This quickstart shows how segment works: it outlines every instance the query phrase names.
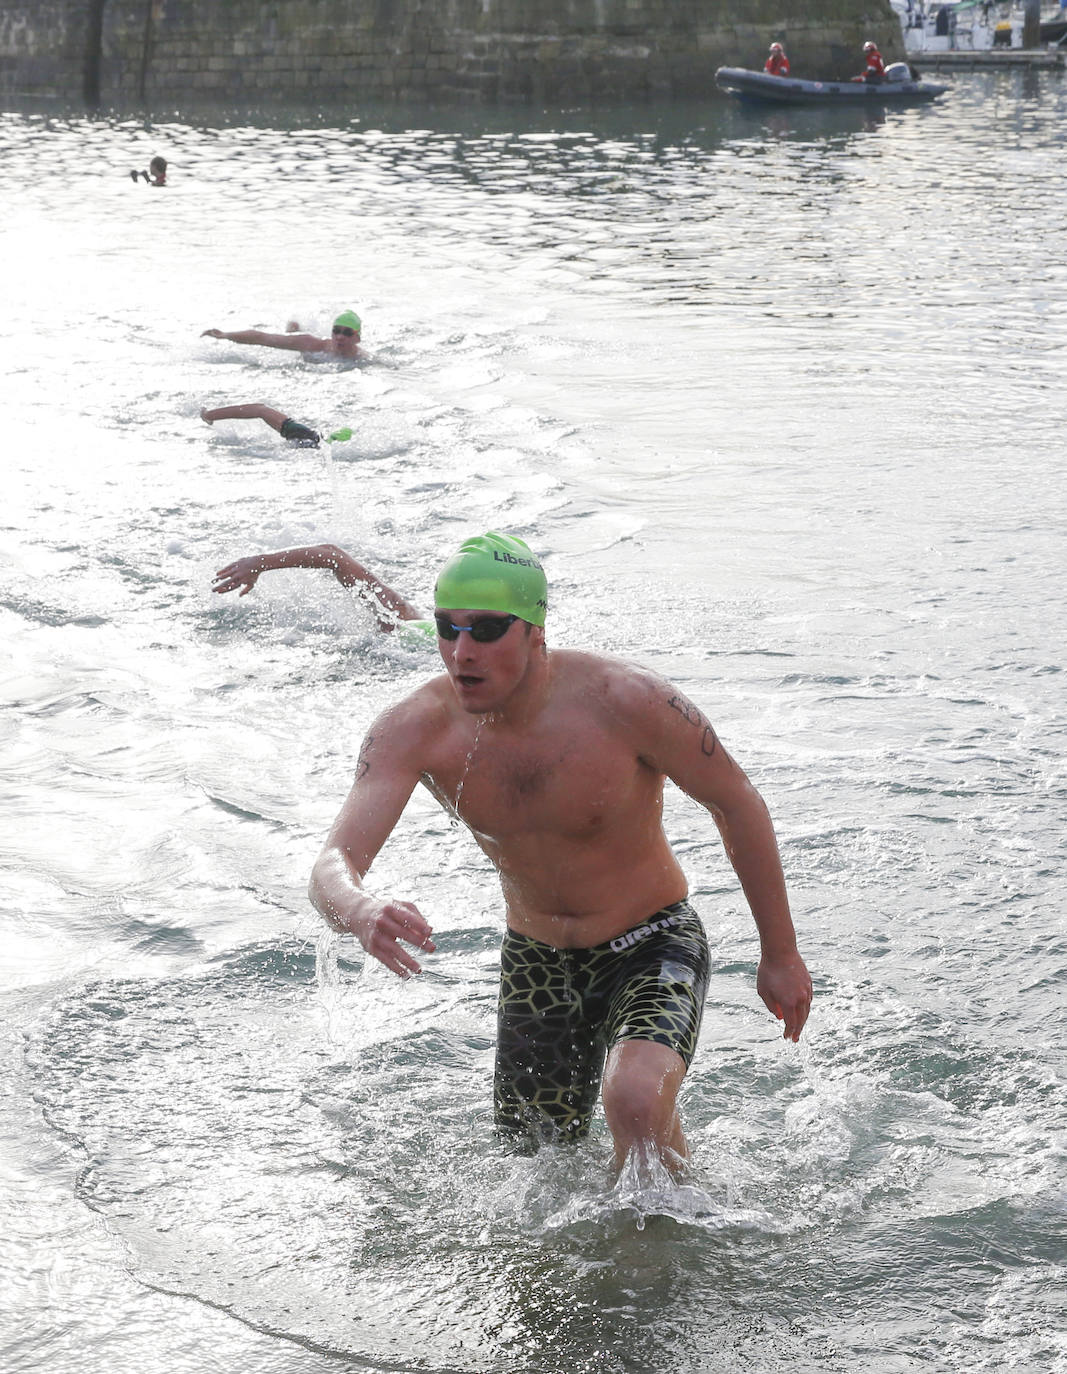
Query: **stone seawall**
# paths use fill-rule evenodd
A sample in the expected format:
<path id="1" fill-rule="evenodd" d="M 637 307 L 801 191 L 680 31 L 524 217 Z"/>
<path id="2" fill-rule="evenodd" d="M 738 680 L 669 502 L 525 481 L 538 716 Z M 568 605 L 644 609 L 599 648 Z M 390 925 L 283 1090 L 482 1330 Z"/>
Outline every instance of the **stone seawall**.
<path id="1" fill-rule="evenodd" d="M 788 9 L 778 0 L 0 0 L 0 97 L 84 97 L 107 106 L 215 104 L 256 105 L 400 100 L 561 104 L 707 95 L 717 65 L 761 67 L 770 41 L 783 41 L 798 75 L 845 76 L 860 70 L 862 40 L 872 36 L 888 57 L 902 55 L 900 28 L 887 0 L 796 0 Z"/>

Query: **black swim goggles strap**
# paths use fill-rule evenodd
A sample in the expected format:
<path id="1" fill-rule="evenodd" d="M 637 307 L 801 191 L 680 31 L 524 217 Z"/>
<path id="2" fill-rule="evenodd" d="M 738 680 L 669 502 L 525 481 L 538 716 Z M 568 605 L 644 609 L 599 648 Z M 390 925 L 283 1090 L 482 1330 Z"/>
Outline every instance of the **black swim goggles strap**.
<path id="1" fill-rule="evenodd" d="M 498 616 L 480 616 L 474 618 L 469 626 L 458 626 L 453 623 L 447 613 L 435 613 L 434 617 L 438 636 L 447 641 L 455 641 L 462 632 L 467 632 L 476 643 L 487 643 L 497 641 L 505 635 L 513 622 L 521 618 L 513 614 Z"/>

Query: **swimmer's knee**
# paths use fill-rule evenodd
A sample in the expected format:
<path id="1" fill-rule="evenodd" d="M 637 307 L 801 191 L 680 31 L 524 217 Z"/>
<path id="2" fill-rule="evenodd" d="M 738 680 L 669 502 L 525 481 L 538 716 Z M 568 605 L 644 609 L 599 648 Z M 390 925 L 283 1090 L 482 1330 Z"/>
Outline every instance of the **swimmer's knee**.
<path id="1" fill-rule="evenodd" d="M 686 1071 L 685 1060 L 675 1051 L 654 1041 L 623 1041 L 614 1047 L 609 1058 L 603 1085 L 604 1110 L 613 1132 L 621 1130 L 634 1139 L 657 1138 L 674 1118 L 677 1095 Z"/>

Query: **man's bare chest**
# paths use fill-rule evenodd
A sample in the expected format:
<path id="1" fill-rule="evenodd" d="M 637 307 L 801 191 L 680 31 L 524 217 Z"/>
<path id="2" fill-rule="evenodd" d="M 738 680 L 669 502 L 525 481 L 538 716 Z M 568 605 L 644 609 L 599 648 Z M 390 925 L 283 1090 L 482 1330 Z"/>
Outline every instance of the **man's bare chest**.
<path id="1" fill-rule="evenodd" d="M 643 782 L 644 766 L 605 732 L 591 731 L 580 737 L 543 737 L 533 741 L 497 740 L 476 735 L 468 751 L 452 753 L 431 775 L 437 795 L 476 833 L 499 840 L 523 831 L 546 831 L 577 838 L 600 830 Z"/>

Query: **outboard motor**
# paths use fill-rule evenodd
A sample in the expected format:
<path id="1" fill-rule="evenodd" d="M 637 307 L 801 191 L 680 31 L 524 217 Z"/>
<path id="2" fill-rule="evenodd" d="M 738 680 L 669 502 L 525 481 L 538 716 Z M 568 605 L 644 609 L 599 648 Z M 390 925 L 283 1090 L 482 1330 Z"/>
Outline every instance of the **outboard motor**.
<path id="1" fill-rule="evenodd" d="M 904 62 L 896 62 L 887 66 L 885 70 L 885 80 L 888 82 L 897 82 L 908 81 L 912 79 L 912 74 L 908 63 Z"/>

